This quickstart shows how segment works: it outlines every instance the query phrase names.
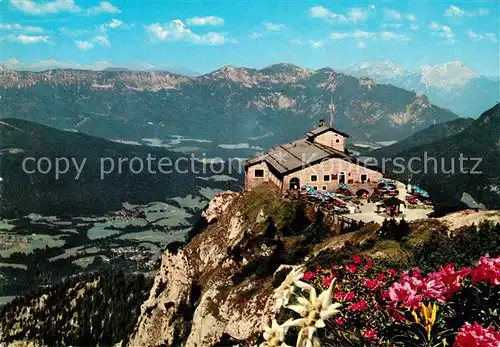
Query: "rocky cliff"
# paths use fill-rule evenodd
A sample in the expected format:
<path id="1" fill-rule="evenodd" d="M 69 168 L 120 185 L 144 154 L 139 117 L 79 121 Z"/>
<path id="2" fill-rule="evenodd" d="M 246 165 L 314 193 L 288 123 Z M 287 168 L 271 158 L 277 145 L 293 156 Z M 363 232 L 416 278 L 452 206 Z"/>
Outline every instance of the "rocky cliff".
<path id="1" fill-rule="evenodd" d="M 166 251 L 162 257 L 161 267 L 156 276 L 149 298 L 143 305 L 136 331 L 128 346 L 157 346 L 162 345 L 205 346 L 214 345 L 226 334 L 236 339 L 246 339 L 262 329 L 274 312 L 272 296 L 272 285 L 268 278 L 254 281 L 246 280 L 236 284 L 232 279 L 240 266 L 249 262 L 248 256 L 253 257 L 270 252 L 274 249 L 263 244 L 252 254 L 242 254 L 238 257 L 232 257 L 227 255 L 237 248 L 249 237 L 259 237 L 258 232 L 250 227 L 264 221 L 264 214 L 260 213 L 255 221 L 247 220 L 243 214 L 231 212 L 244 210 L 245 194 L 227 193 L 218 196 L 212 200 L 203 215 L 208 225 L 203 234 L 195 238 L 184 248 L 175 252 Z"/>

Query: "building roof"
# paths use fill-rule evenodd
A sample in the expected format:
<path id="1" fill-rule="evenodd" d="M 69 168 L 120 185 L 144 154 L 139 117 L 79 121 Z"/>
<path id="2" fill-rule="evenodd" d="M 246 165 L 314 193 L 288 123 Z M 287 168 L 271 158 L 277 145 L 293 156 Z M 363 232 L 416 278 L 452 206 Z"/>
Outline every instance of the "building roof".
<path id="1" fill-rule="evenodd" d="M 326 126 L 319 126 L 315 128 L 306 133 L 306 134 L 309 138 L 318 136 L 328 131 L 332 131 L 344 137 L 349 137 L 349 135 L 336 129 L 332 127 Z"/>
<path id="2" fill-rule="evenodd" d="M 251 159 L 246 161 L 246 166 L 250 166 L 257 163 L 264 161 L 274 168 L 279 174 L 283 175 L 296 170 L 313 164 L 322 160 L 334 157 L 337 157 L 345 159 L 352 159 L 348 154 L 326 146 L 305 139 L 301 139 L 290 143 L 271 148 L 266 154 Z"/>

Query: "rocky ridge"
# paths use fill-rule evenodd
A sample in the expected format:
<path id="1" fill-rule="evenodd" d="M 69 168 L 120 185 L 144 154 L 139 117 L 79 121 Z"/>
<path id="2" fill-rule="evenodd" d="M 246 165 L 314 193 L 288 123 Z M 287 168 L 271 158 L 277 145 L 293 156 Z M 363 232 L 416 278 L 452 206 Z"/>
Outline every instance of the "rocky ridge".
<path id="1" fill-rule="evenodd" d="M 0 118 L 16 117 L 62 129 L 70 129 L 100 137 L 133 140 L 144 138 L 159 138 L 178 133 L 188 137 L 224 141 L 228 143 L 261 136 L 271 130 L 275 135 L 259 146 L 268 147 L 293 140 L 318 123 L 319 119 L 328 117 L 331 98 L 336 105 L 335 126 L 360 140 L 380 141 L 399 140 L 430 125 L 456 119 L 457 115 L 433 105 L 423 96 L 389 85 L 379 84 L 368 78 L 359 79 L 327 68 L 312 70 L 289 64 L 275 64 L 260 70 L 241 67 L 227 66 L 199 77 L 186 77 L 165 72 L 65 70 L 51 70 L 42 72 L 0 71 L 1 99 Z"/>
<path id="2" fill-rule="evenodd" d="M 202 235 L 197 236 L 184 248 L 175 252 L 165 252 L 162 257 L 161 267 L 156 276 L 149 298 L 142 306 L 142 313 L 137 325 L 137 329 L 128 346 L 146 345 L 151 346 L 164 344 L 171 345 L 181 344 L 186 347 L 214 345 L 225 334 L 239 340 L 245 340 L 262 329 L 274 313 L 271 284 L 269 280 L 251 281 L 246 280 L 239 284 L 232 283 L 230 279 L 237 267 L 237 262 L 227 255 L 228 251 L 237 247 L 252 230 L 248 230 L 242 214 L 234 211 L 243 210 L 242 204 L 245 199 L 241 193 L 226 193 L 218 196 L 212 200 L 203 215 L 209 225 Z M 269 252 L 262 246 L 261 253 Z M 242 299 L 246 294 L 248 300 Z M 241 261 L 245 263 L 245 257 Z"/>

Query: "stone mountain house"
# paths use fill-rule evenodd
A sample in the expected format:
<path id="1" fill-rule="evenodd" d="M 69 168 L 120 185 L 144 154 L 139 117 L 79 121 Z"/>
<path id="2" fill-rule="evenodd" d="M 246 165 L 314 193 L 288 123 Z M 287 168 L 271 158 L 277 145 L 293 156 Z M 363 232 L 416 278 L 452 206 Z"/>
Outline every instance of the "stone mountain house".
<path id="1" fill-rule="evenodd" d="M 283 191 L 300 189 L 303 185 L 310 185 L 321 191 L 336 191 L 342 183 L 347 184 L 352 192 L 364 192 L 371 194 L 375 188 L 377 181 L 384 176 L 374 167 L 359 161 L 351 156 L 345 146 L 345 141 L 350 136 L 330 126 L 326 126 L 325 121 L 321 120 L 319 126 L 306 133 L 306 137 L 293 142 L 271 148 L 267 153 L 245 161 L 245 189 L 249 190 L 264 182 L 272 182 Z"/>

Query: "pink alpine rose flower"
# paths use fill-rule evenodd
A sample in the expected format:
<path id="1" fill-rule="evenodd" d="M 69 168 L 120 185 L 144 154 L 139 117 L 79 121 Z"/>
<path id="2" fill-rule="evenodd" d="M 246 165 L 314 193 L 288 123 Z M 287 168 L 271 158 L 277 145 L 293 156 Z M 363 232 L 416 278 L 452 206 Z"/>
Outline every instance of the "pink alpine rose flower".
<path id="1" fill-rule="evenodd" d="M 483 328 L 480 324 L 476 323 L 473 324 L 467 323 L 459 329 L 459 330 L 455 340 L 454 347 L 496 347 L 500 346 L 500 332 L 495 330 L 493 327 Z"/>

